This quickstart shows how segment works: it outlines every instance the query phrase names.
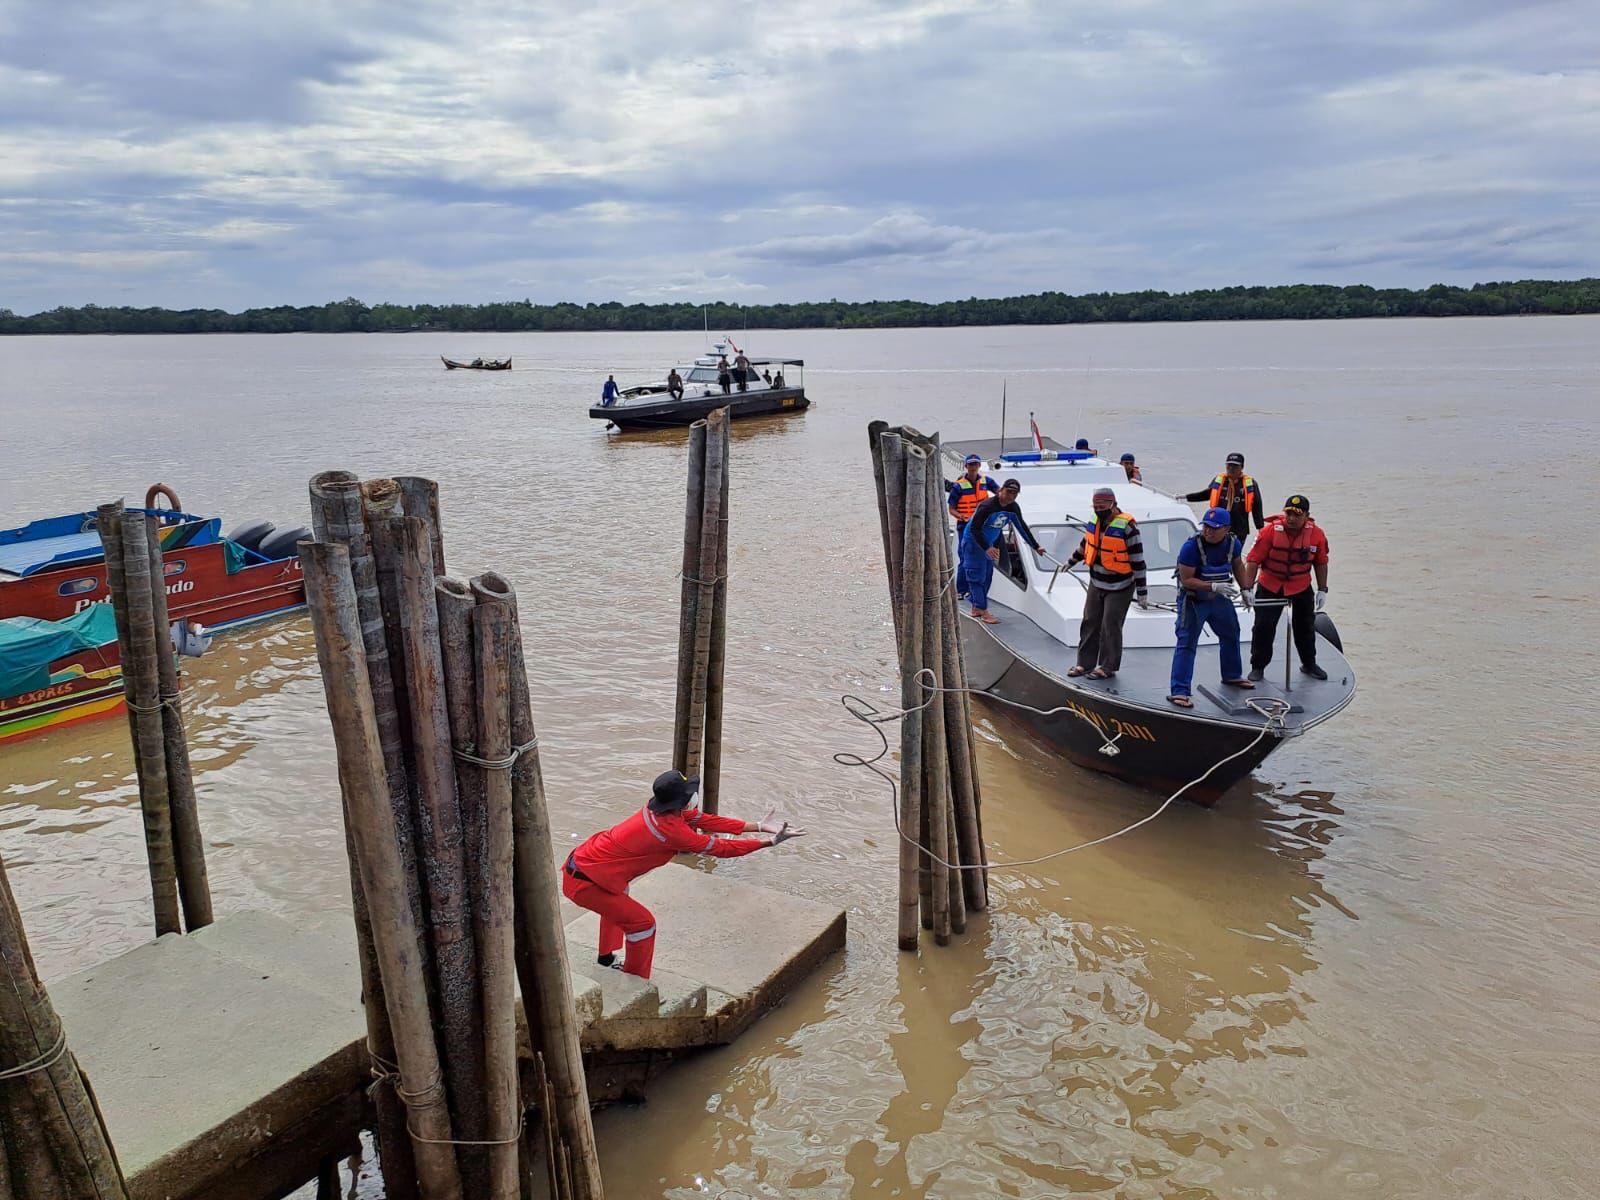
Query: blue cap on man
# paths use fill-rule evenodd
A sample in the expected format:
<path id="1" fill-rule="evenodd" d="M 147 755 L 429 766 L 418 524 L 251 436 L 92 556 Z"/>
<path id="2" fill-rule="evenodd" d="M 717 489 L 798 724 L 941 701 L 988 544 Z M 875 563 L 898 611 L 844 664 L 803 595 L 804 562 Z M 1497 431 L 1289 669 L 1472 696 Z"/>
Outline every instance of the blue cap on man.
<path id="1" fill-rule="evenodd" d="M 979 454 L 969 454 L 964 460 L 964 465 L 969 465 L 981 464 L 983 460 Z"/>
<path id="2" fill-rule="evenodd" d="M 1136 463 L 1135 455 L 1130 452 L 1124 452 L 1120 457 L 1120 463 Z"/>
<path id="3" fill-rule="evenodd" d="M 1218 507 L 1208 508 L 1201 521 L 1202 525 L 1211 528 L 1231 528 L 1231 518 L 1228 510 Z"/>

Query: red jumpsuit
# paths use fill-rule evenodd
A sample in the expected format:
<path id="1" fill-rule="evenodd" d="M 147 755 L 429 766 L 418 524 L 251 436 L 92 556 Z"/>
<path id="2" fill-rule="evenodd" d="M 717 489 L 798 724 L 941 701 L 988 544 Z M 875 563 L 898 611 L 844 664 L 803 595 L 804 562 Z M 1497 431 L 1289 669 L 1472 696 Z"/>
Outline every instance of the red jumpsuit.
<path id="1" fill-rule="evenodd" d="M 667 863 L 676 853 L 696 853 L 728 858 L 746 855 L 769 844 L 761 838 L 717 838 L 712 833 L 743 833 L 746 822 L 693 809 L 670 813 L 654 812 L 647 806 L 615 826 L 592 835 L 567 858 L 563 873 L 563 893 L 571 901 L 600 915 L 599 954 L 612 954 L 626 945 L 624 972 L 649 978 L 655 943 L 656 924 L 650 910 L 626 894 L 631 880 Z"/>

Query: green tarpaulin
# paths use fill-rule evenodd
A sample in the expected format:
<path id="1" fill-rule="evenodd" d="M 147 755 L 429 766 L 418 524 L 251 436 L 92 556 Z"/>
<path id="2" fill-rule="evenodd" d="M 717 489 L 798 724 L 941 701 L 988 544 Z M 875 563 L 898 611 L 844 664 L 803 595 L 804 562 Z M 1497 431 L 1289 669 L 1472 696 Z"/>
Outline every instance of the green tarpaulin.
<path id="1" fill-rule="evenodd" d="M 51 683 L 50 665 L 52 661 L 85 649 L 90 649 L 116 640 L 115 616 L 110 603 L 95 603 L 76 615 L 57 621 L 26 617 L 0 619 L 0 696 L 12 696 L 46 687 Z"/>

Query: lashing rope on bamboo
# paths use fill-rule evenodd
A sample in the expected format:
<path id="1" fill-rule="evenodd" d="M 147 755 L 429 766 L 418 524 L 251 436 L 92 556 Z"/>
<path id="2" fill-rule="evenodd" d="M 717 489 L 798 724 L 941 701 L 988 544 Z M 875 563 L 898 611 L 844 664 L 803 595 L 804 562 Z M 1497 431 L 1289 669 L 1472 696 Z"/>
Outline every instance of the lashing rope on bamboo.
<path id="1" fill-rule="evenodd" d="M 842 693 L 840 700 L 848 713 L 874 730 L 883 746 L 870 760 L 850 752 L 834 753 L 833 761 L 846 767 L 864 767 L 888 782 L 891 791 L 892 811 L 897 835 L 937 863 L 952 870 L 999 871 L 1037 865 L 1065 855 L 1110 842 L 1156 819 L 1184 794 L 1226 764 L 1250 752 L 1270 734 L 1281 730 L 1290 705 L 1277 697 L 1251 698 L 1245 703 L 1265 721 L 1260 733 L 1246 746 L 1214 763 L 1210 768 L 1169 795 L 1152 813 L 1107 835 L 1032 858 L 1015 860 L 1003 865 L 989 863 L 967 864 L 948 862 L 906 832 L 900 824 L 898 784 L 891 774 L 877 765 L 889 752 L 889 744 L 881 726 L 901 719 L 909 713 L 925 710 L 939 693 L 976 694 L 1045 717 L 1067 712 L 1093 726 L 1087 717 L 1067 705 L 1045 710 L 974 688 L 948 688 L 937 685 L 935 672 L 925 667 L 915 675 L 915 681 L 928 695 L 920 705 L 885 712 L 856 695 Z"/>
<path id="2" fill-rule="evenodd" d="M 67 1046 L 64 1028 L 59 1031 L 56 1039 L 50 1048 L 33 1059 L 8 1069 L 0 1070 L 0 1081 L 5 1081 L 18 1079 L 47 1070 L 54 1065 L 65 1055 Z"/>
<path id="3" fill-rule="evenodd" d="M 436 1071 L 431 1081 L 421 1089 L 409 1090 L 403 1086 L 404 1080 L 398 1065 L 387 1060 L 373 1050 L 369 1041 L 367 1048 L 373 1082 L 368 1086 L 367 1093 L 370 1098 L 381 1085 L 389 1084 L 408 1111 L 417 1103 L 425 1101 L 430 1104 L 443 1104 L 445 1100 L 442 1072 Z M 407 1123 L 406 1130 L 409 1136 L 417 1142 L 433 1145 L 492 1147 L 508 1145 L 519 1141 L 525 1130 L 525 1113 L 519 1113 L 517 1133 L 502 1139 L 485 1140 L 428 1138 L 419 1134 Z"/>

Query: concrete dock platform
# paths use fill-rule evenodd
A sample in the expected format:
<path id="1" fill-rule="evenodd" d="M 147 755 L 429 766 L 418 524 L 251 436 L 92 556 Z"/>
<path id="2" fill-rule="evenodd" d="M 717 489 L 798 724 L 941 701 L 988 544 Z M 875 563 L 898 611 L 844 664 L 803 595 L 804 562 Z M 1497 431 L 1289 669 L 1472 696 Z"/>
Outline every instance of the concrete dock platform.
<path id="1" fill-rule="evenodd" d="M 367 1114 L 365 1091 L 370 1079 L 353 934 L 343 913 L 292 921 L 256 911 L 230 915 L 194 935 L 168 936 L 49 986 L 70 1045 L 93 1086 L 135 1200 L 269 1200 L 310 1178 L 324 1159 L 353 1150 Z M 845 942 L 845 914 L 824 906 L 673 864 L 640 880 L 632 893 L 656 913 L 661 930 L 653 980 L 643 982 L 593 963 L 597 918 L 569 906 L 568 936 L 575 998 L 594 1101 L 638 1097 L 650 1074 L 691 1048 L 732 1041 Z"/>

